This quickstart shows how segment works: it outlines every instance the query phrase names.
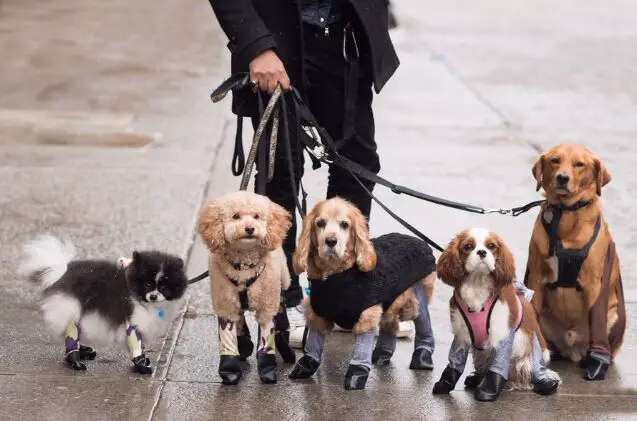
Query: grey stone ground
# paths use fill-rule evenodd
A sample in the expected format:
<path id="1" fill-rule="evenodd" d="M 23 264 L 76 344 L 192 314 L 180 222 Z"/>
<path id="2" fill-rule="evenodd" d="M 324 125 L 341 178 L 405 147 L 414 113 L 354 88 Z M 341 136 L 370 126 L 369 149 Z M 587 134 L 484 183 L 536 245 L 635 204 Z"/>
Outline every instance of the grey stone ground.
<path id="1" fill-rule="evenodd" d="M 193 220 L 203 198 L 234 190 L 239 183 L 229 173 L 233 125 L 228 102 L 212 106 L 208 91 L 228 74 L 225 42 L 207 2 L 191 0 L 145 1 L 1 0 L 0 5 L 0 189 L 0 268 L 0 419 L 155 419 L 160 420 L 249 419 L 496 419 L 634 419 L 637 415 L 637 341 L 631 316 L 624 348 L 604 383 L 587 383 L 579 378 L 578 370 L 566 364 L 555 365 L 565 381 L 558 395 L 548 398 L 518 392 L 505 394 L 496 404 L 478 404 L 459 386 L 450 397 L 433 397 L 430 390 L 444 367 L 450 338 L 446 304 L 451 289 L 440 284 L 432 310 L 437 346 L 434 373 L 415 373 L 406 369 L 412 344 L 402 340 L 391 366 L 373 371 L 366 392 L 343 392 L 342 379 L 352 341 L 347 333 L 330 336 L 325 360 L 315 380 L 299 384 L 287 380 L 288 366 L 281 365 L 279 385 L 261 386 L 252 360 L 239 387 L 222 387 L 216 373 L 216 328 L 205 282 L 191 289 L 188 308 L 163 341 L 151 347 L 157 370 L 151 379 L 131 374 L 125 351 L 103 349 L 85 373 L 70 372 L 62 363 L 62 344 L 45 331 L 35 303 L 35 288 L 14 276 L 22 243 L 44 231 L 71 234 L 82 256 L 115 258 L 136 248 L 157 247 L 186 256 L 192 241 Z M 637 263 L 629 257 L 637 251 L 634 203 L 636 147 L 630 143 L 637 131 L 636 76 L 637 9 L 630 1 L 484 1 L 456 0 L 449 2 L 399 0 L 395 2 L 400 28 L 393 34 L 403 65 L 376 102 L 377 136 L 385 177 L 432 194 L 489 207 L 511 207 L 537 198 L 530 169 L 539 151 L 566 139 L 590 145 L 606 162 L 615 179 L 604 191 L 606 216 L 619 247 L 630 316 L 637 310 Z M 456 231 L 469 226 L 486 226 L 503 235 L 515 254 L 521 275 L 534 213 L 517 218 L 472 215 L 397 196 L 380 188 L 377 194 L 402 216 L 444 245 Z M 312 202 L 323 195 L 326 174 L 323 169 L 305 177 Z M 371 227 L 374 234 L 403 229 L 375 207 Z M 195 241 L 188 270 L 194 275 L 205 268 L 205 250 Z"/>

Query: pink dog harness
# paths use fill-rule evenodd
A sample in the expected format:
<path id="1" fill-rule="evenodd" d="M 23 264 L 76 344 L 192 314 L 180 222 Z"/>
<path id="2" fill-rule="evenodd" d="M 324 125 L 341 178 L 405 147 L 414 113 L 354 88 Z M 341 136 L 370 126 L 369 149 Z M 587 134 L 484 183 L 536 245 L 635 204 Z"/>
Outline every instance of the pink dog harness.
<path id="1" fill-rule="evenodd" d="M 466 303 L 457 292 L 454 292 L 454 298 L 463 317 L 471 337 L 473 346 L 477 349 L 482 350 L 488 339 L 490 320 L 491 314 L 497 299 L 496 295 L 490 296 L 484 304 L 481 310 L 477 311 L 471 311 Z M 521 322 L 522 316 L 522 304 L 518 296 L 516 296 L 518 307 L 518 314 L 515 327 L 518 328 Z"/>

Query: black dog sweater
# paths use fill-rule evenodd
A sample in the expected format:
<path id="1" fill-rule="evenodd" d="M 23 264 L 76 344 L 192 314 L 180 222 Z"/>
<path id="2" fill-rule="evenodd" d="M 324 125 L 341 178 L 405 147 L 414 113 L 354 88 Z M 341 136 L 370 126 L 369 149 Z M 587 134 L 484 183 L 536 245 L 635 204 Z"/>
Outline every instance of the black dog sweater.
<path id="1" fill-rule="evenodd" d="M 334 322 L 343 328 L 350 329 L 356 324 L 362 312 L 371 306 L 382 303 L 383 311 L 387 309 L 399 295 L 435 270 L 436 266 L 435 258 L 429 245 L 414 237 L 397 233 L 391 233 L 372 240 L 377 256 L 377 266 L 370 272 L 361 272 L 356 264 L 349 270 L 329 276 L 326 280 L 311 279 L 310 300 L 313 311 L 319 316 Z"/>

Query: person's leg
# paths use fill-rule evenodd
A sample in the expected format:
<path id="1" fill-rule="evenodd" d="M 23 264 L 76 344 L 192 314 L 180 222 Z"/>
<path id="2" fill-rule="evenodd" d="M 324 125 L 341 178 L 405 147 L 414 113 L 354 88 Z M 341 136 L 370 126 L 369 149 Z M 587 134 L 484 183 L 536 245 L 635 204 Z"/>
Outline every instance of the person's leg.
<path id="1" fill-rule="evenodd" d="M 435 343 L 431 321 L 428 309 L 428 304 L 423 284 L 417 283 L 414 288 L 419 304 L 418 316 L 414 322 L 415 328 L 414 349 L 409 368 L 416 370 L 432 370 L 433 366 L 432 355 L 435 348 Z"/>
<path id="2" fill-rule="evenodd" d="M 292 216 L 292 225 L 282 245 L 284 251 L 287 258 L 288 267 L 291 277 L 290 287 L 283 294 L 282 307 L 275 319 L 275 330 L 282 333 L 277 335 L 277 348 L 286 361 L 294 362 L 286 356 L 285 348 L 279 339 L 282 335 L 289 336 L 283 339 L 293 347 L 299 348 L 302 343 L 302 338 L 305 326 L 305 319 L 300 304 L 303 298 L 303 292 L 298 277 L 294 272 L 292 261 L 292 256 L 296 247 L 297 226 L 296 209 L 296 199 L 293 194 L 285 143 L 283 137 L 279 135 L 275 157 L 273 179 L 265 185 L 265 193 L 268 198 L 288 210 Z M 292 166 L 295 178 L 294 183 L 298 193 L 300 182 L 303 175 L 303 159 L 301 148 L 297 137 L 296 118 L 293 107 L 288 107 L 288 119 L 289 131 L 288 138 L 293 159 Z M 253 118 L 252 123 L 255 128 L 258 124 L 258 118 Z M 279 130 L 283 129 L 281 121 L 279 123 Z M 261 141 L 269 141 L 265 138 Z"/>

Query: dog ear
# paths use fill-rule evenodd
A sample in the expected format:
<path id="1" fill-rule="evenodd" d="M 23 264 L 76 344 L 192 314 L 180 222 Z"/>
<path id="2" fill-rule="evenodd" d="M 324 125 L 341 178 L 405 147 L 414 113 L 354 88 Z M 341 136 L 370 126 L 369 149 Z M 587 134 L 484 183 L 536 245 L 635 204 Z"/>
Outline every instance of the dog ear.
<path id="1" fill-rule="evenodd" d="M 203 206 L 200 210 L 198 218 L 197 231 L 208 248 L 213 253 L 224 249 L 226 244 L 224 229 L 222 205 L 217 201 L 211 201 Z"/>
<path id="2" fill-rule="evenodd" d="M 356 257 L 356 262 L 359 268 L 363 272 L 370 272 L 376 267 L 377 259 L 376 253 L 370 238 L 367 220 L 360 210 L 355 205 L 350 205 L 352 209 L 350 214 L 352 221 L 352 228 L 354 232 L 355 241 L 354 250 Z"/>
<path id="3" fill-rule="evenodd" d="M 448 285 L 454 288 L 459 285 L 466 275 L 466 271 L 460 256 L 459 248 L 460 242 L 460 237 L 456 236 L 448 245 L 439 258 L 437 265 L 437 274 L 438 278 Z"/>
<path id="4" fill-rule="evenodd" d="M 544 160 L 545 160 L 544 154 L 542 154 L 537 160 L 533 166 L 532 169 L 532 173 L 537 183 L 536 184 L 536 191 L 539 191 L 542 185 L 543 177 Z"/>
<path id="5" fill-rule="evenodd" d="M 264 246 L 271 252 L 281 245 L 284 240 L 291 225 L 291 214 L 281 206 L 269 200 L 268 210 L 267 231 L 264 240 Z"/>
<path id="6" fill-rule="evenodd" d="M 313 253 L 313 244 L 315 237 L 315 226 L 314 224 L 317 217 L 319 206 L 323 203 L 319 201 L 314 207 L 304 218 L 303 223 L 302 231 L 297 242 L 296 250 L 293 255 L 293 267 L 296 274 L 298 275 L 306 271 L 308 267 L 308 261 Z"/>
<path id="7" fill-rule="evenodd" d="M 602 188 L 609 183 L 613 179 L 610 173 L 607 169 L 603 162 L 596 156 L 594 159 L 594 164 L 595 170 L 597 195 L 601 196 L 602 192 Z"/>
<path id="8" fill-rule="evenodd" d="M 500 239 L 498 241 L 498 248 L 496 252 L 496 261 L 495 268 L 492 273 L 496 289 L 513 283 L 516 275 L 516 271 L 514 257 L 506 244 Z"/>

